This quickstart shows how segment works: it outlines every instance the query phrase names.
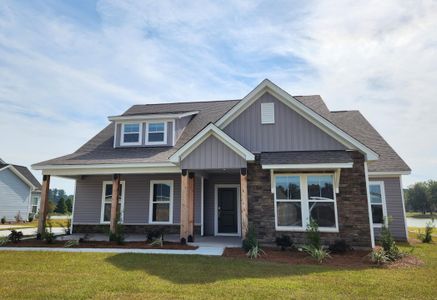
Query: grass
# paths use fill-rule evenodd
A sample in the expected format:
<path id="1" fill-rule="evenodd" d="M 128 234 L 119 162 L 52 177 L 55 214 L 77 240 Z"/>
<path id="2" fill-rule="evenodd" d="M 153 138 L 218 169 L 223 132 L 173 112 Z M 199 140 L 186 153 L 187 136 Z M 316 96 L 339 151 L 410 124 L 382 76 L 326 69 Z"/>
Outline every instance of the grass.
<path id="1" fill-rule="evenodd" d="M 437 220 L 437 214 L 432 214 L 428 213 L 424 214 L 421 212 L 406 212 L 406 216 L 412 218 L 423 219 L 436 218 Z"/>
<path id="2" fill-rule="evenodd" d="M 0 252 L 0 298 L 27 298 L 38 299 L 55 298 L 78 299 L 90 298 L 103 299 L 144 299 L 225 298 L 260 299 L 270 298 L 321 299 L 367 299 L 371 298 L 388 299 L 408 298 L 415 299 L 437 299 L 437 286 L 434 281 L 437 276 L 437 244 L 418 244 L 413 253 L 425 261 L 425 266 L 401 269 L 387 269 L 374 267 L 363 269 L 344 269 L 314 265 L 295 265 L 264 262 L 253 260 L 218 257 L 126 254 L 81 253 L 19 252 Z M 409 250 L 410 246 L 402 246 L 402 250 Z"/>

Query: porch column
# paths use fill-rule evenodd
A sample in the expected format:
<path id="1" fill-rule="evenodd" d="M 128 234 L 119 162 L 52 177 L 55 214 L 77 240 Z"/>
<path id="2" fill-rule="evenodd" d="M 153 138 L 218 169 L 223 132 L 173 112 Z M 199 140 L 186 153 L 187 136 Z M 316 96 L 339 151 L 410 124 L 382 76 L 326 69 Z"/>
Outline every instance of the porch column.
<path id="1" fill-rule="evenodd" d="M 115 234 L 116 230 L 117 221 L 118 213 L 118 201 L 120 193 L 120 176 L 119 174 L 115 174 L 113 175 L 112 186 L 112 196 L 111 207 L 110 228 L 110 232 Z"/>
<path id="2" fill-rule="evenodd" d="M 188 173 L 188 170 L 183 169 L 181 177 L 181 201 L 180 232 L 180 239 L 184 238 L 187 242 L 190 235 L 193 237 L 194 229 L 194 173 Z"/>
<path id="3" fill-rule="evenodd" d="M 240 186 L 241 218 L 241 234 L 243 239 L 245 238 L 248 230 L 248 201 L 247 180 L 247 168 L 246 170 L 245 168 L 240 170 Z"/>
<path id="4" fill-rule="evenodd" d="M 41 196 L 39 212 L 38 229 L 37 233 L 42 234 L 45 232 L 45 226 L 48 209 L 48 198 L 50 182 L 50 175 L 43 175 L 43 179 L 41 191 Z"/>

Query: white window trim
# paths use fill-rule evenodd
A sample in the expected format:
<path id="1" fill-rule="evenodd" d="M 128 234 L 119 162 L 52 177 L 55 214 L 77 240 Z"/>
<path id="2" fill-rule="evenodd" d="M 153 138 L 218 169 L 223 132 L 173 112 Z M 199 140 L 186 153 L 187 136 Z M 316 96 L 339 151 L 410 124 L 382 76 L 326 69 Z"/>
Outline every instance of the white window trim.
<path id="1" fill-rule="evenodd" d="M 143 133 L 142 126 L 143 126 L 141 122 L 128 122 L 130 123 L 124 122 L 126 123 L 121 123 L 121 131 L 120 142 L 120 146 L 138 145 L 142 145 L 142 131 Z M 136 125 L 138 124 L 139 126 L 139 133 L 138 131 L 139 138 L 138 142 L 124 142 L 125 129 L 125 125 Z M 135 134 L 131 132 L 130 134 Z M 127 134 L 129 134 L 128 132 Z"/>
<path id="2" fill-rule="evenodd" d="M 214 187 L 214 235 L 217 236 L 241 236 L 241 206 L 240 208 L 241 203 L 240 196 L 240 185 L 238 184 L 215 184 Z M 222 233 L 218 232 L 218 189 L 220 188 L 235 188 L 237 192 L 237 232 L 235 233 Z"/>
<path id="3" fill-rule="evenodd" d="M 102 188 L 101 208 L 101 212 L 100 221 L 101 224 L 108 224 L 111 222 L 109 221 L 104 221 L 104 211 L 105 197 L 106 185 L 111 184 L 112 186 L 113 182 L 111 181 L 103 181 Z M 120 223 L 124 224 L 124 208 L 125 188 L 125 181 L 121 181 L 120 183 L 122 191 L 121 203 L 120 208 Z"/>
<path id="4" fill-rule="evenodd" d="M 386 199 L 385 192 L 385 188 L 384 181 L 369 181 L 369 196 L 371 200 L 370 190 L 370 186 L 373 185 L 378 185 L 380 186 L 382 202 L 383 214 L 384 222 L 386 226 L 388 226 L 387 213 Z M 372 224 L 373 228 L 382 228 L 382 223 L 373 223 L 373 215 L 372 218 Z M 378 205 L 379 204 L 374 204 L 370 202 L 370 206 L 374 205 Z"/>
<path id="5" fill-rule="evenodd" d="M 167 145 L 167 125 L 168 127 L 167 121 L 163 120 L 156 120 L 152 121 L 147 121 L 145 124 L 146 128 L 145 133 L 145 144 L 148 145 Z M 164 132 L 163 130 L 164 136 L 163 141 L 155 142 L 150 142 L 149 139 L 149 124 L 156 124 L 158 123 L 163 123 L 164 125 Z M 157 132 L 155 133 L 159 133 L 161 132 Z"/>
<path id="6" fill-rule="evenodd" d="M 272 172 L 273 177 L 272 184 L 272 191 L 274 195 L 275 231 L 286 231 L 305 232 L 307 228 L 307 224 L 309 223 L 309 208 L 308 189 L 307 180 L 308 176 L 332 176 L 333 180 L 334 181 L 334 173 L 283 173 L 275 174 Z M 278 226 L 277 206 L 277 202 L 300 202 L 302 211 L 302 226 Z M 276 176 L 298 176 L 300 179 L 300 183 L 301 199 L 299 200 L 294 199 L 286 200 L 276 199 Z M 338 215 L 336 195 L 335 188 L 334 191 L 334 200 L 314 200 L 310 202 L 327 202 L 334 203 L 335 217 L 335 227 L 319 227 L 319 232 L 328 232 L 337 233 L 339 232 L 338 223 Z M 334 187 L 334 182 L 333 183 L 333 189 Z"/>
<path id="7" fill-rule="evenodd" d="M 172 180 L 150 180 L 150 185 L 149 206 L 149 224 L 173 224 L 173 211 L 174 189 L 174 181 Z M 170 193 L 169 214 L 169 221 L 165 222 L 161 221 L 153 221 L 153 204 L 156 203 L 168 203 L 166 202 L 159 201 L 157 202 L 153 202 L 153 185 L 156 184 L 166 184 L 170 186 Z"/>

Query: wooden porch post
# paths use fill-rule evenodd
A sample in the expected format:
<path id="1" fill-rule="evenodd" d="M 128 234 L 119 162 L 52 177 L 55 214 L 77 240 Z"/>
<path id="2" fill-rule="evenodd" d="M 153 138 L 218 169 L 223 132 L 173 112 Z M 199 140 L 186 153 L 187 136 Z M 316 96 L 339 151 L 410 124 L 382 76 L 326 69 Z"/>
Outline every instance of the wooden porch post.
<path id="1" fill-rule="evenodd" d="M 39 212 L 38 229 L 38 233 L 42 235 L 45 231 L 45 226 L 48 209 L 48 198 L 50 182 L 50 175 L 43 175 L 43 179 L 41 193 L 40 207 Z"/>
<path id="2" fill-rule="evenodd" d="M 110 228 L 110 232 L 115 234 L 116 230 L 117 221 L 118 213 L 118 204 L 120 192 L 120 176 L 119 174 L 115 174 L 113 175 L 112 186 L 112 196 L 111 207 Z"/>
<path id="3" fill-rule="evenodd" d="M 190 237 L 194 240 L 194 206 L 195 186 L 195 178 L 194 173 L 189 173 L 188 178 L 188 196 L 189 194 L 188 203 L 188 237 L 192 236 Z"/>
<path id="4" fill-rule="evenodd" d="M 245 238 L 248 230 L 248 201 L 247 180 L 247 169 L 241 169 L 240 174 L 240 190 L 241 212 L 241 235 L 243 239 Z"/>
<path id="5" fill-rule="evenodd" d="M 188 237 L 189 218 L 188 213 L 189 209 L 188 204 L 189 200 L 189 187 L 188 172 L 185 168 L 183 171 L 182 169 L 181 180 L 181 205 L 180 226 L 180 240 L 185 239 L 186 242 Z"/>

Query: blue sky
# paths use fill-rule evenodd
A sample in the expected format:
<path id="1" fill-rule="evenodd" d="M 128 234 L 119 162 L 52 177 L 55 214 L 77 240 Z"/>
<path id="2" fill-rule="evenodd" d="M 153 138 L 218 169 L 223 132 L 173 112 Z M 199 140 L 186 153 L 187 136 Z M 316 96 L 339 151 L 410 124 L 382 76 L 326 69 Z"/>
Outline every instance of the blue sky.
<path id="1" fill-rule="evenodd" d="M 0 157 L 9 162 L 27 165 L 73 152 L 107 124 L 107 116 L 119 114 L 133 104 L 169 101 L 232 99 L 243 97 L 263 79 L 267 77 L 293 95 L 321 94 L 331 110 L 359 109 L 414 170 L 404 181 L 405 186 L 418 180 L 437 179 L 437 140 L 434 136 L 437 129 L 437 91 L 435 83 L 437 78 L 437 3 L 433 1 L 273 1 L 82 1 L 4 1 L 0 2 L 0 131 L 2 137 Z M 55 179 L 51 185 L 73 192 L 73 182 Z"/>

